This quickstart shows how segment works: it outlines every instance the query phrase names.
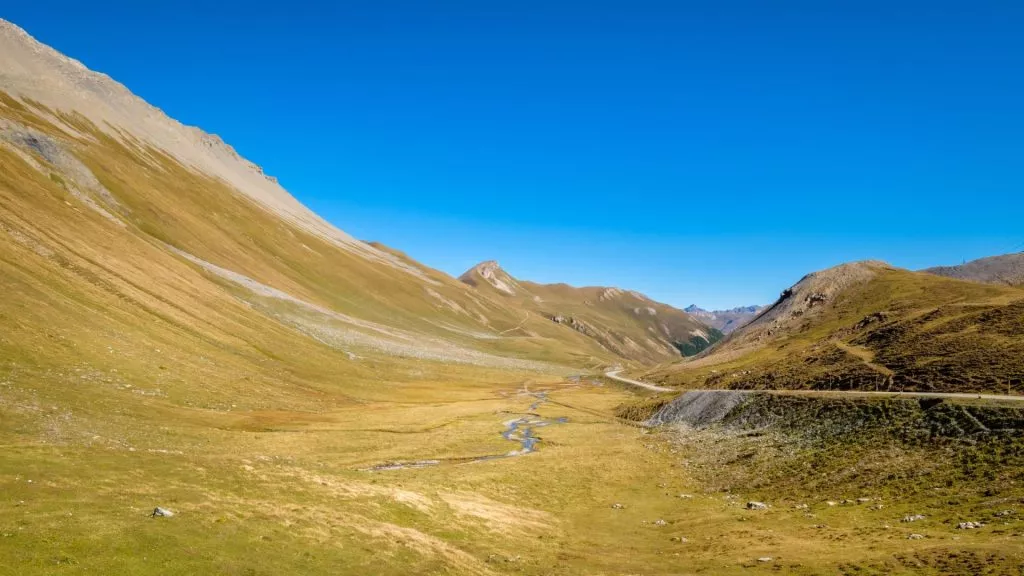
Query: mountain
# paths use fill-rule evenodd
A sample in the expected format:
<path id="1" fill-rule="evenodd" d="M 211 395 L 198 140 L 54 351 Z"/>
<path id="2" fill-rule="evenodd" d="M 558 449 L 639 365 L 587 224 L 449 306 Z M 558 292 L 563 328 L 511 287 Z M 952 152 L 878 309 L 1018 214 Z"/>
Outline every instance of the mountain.
<path id="1" fill-rule="evenodd" d="M 1017 286 L 1024 285 L 1024 252 L 988 257 L 975 260 L 959 265 L 934 267 L 923 270 L 923 272 L 970 281 Z"/>
<path id="2" fill-rule="evenodd" d="M 745 388 L 907 390 L 955 392 L 1000 391 L 1024 389 L 1024 365 L 1019 360 L 1024 354 L 1024 288 L 973 283 L 896 268 L 880 261 L 852 262 L 808 275 L 782 293 L 778 300 L 747 325 L 739 329 L 698 358 L 653 369 L 643 376 L 653 381 L 698 388 Z"/>
<path id="3" fill-rule="evenodd" d="M 494 301 L 515 303 L 528 316 L 532 315 L 544 318 L 564 331 L 581 334 L 601 347 L 621 357 L 648 363 L 664 362 L 682 355 L 694 355 L 722 338 L 721 332 L 695 319 L 685 312 L 668 305 L 656 302 L 637 292 L 611 287 L 573 287 L 566 284 L 541 284 L 515 279 L 495 261 L 487 261 L 470 268 L 459 279 Z"/>
<path id="4" fill-rule="evenodd" d="M 679 356 L 675 347 L 699 349 L 715 338 L 714 333 L 677 310 L 629 295 L 617 312 L 609 303 L 598 316 L 576 314 L 570 305 L 559 310 L 540 307 L 530 298 L 500 298 L 423 265 L 388 247 L 351 238 L 303 206 L 273 179 L 217 137 L 171 119 L 115 81 L 39 43 L 15 25 L 0 20 L 0 196 L 0 259 L 8 292 L 19 295 L 0 302 L 0 318 L 19 318 L 16 326 L 3 325 L 15 347 L 45 338 L 46 329 L 64 332 L 82 360 L 94 331 L 117 333 L 134 347 L 173 348 L 152 343 L 152 331 L 185 330 L 200 348 L 232 342 L 230 352 L 271 349 L 267 335 L 282 331 L 308 345 L 321 349 L 327 363 L 351 367 L 354 358 L 373 357 L 553 371 L 628 361 L 663 361 Z M 134 329 L 113 321 L 107 312 L 114 304 Z M 225 314 L 247 328 L 231 328 Z M 230 351 L 224 347 L 209 351 L 210 357 Z M 76 311 L 65 310 L 69 301 L 80 303 Z M 550 318 L 564 314 L 564 326 Z M 649 308 L 665 318 L 648 317 Z M 85 310 L 103 312 L 84 317 Z"/>
<path id="5" fill-rule="evenodd" d="M 708 325 L 720 331 L 724 334 L 728 334 L 741 327 L 758 315 L 765 307 L 756 305 L 738 307 L 726 310 L 707 311 L 694 304 L 684 308 L 684 311 Z"/>

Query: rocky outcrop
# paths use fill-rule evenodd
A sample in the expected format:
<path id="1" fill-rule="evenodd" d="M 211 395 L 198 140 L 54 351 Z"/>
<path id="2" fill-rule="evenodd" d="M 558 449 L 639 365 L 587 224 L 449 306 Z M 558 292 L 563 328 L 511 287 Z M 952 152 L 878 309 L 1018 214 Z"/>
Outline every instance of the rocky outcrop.
<path id="1" fill-rule="evenodd" d="M 728 414 L 748 400 L 752 393 L 744 391 L 692 391 L 684 393 L 674 400 L 660 409 L 648 420 L 647 425 L 656 426 L 667 424 L 676 424 L 689 426 L 695 428 L 704 428 L 721 422 Z"/>

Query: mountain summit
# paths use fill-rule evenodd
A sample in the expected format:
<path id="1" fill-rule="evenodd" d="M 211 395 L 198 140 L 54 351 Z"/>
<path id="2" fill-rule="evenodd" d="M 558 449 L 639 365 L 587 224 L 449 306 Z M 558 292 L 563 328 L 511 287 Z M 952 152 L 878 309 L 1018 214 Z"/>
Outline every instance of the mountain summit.
<path id="1" fill-rule="evenodd" d="M 479 287 L 483 285 L 488 285 L 500 292 L 511 296 L 516 294 L 517 282 L 502 269 L 497 261 L 492 260 L 479 263 L 464 273 L 458 278 L 463 282 L 472 286 Z"/>
<path id="2" fill-rule="evenodd" d="M 714 328 L 718 329 L 724 334 L 728 334 L 750 322 L 765 307 L 756 305 L 743 306 L 725 310 L 708 311 L 693 304 L 683 309 L 687 313 Z"/>
<path id="3" fill-rule="evenodd" d="M 485 261 L 471 268 L 459 277 L 461 281 L 500 301 L 511 301 L 523 309 L 582 335 L 620 356 L 651 362 L 662 362 L 682 354 L 686 356 L 696 354 L 719 340 L 723 336 L 720 331 L 676 308 L 654 301 L 640 293 L 613 287 L 575 287 L 564 284 L 541 284 L 515 279 L 494 261 Z"/>
<path id="4" fill-rule="evenodd" d="M 1015 253 L 982 258 L 959 265 L 934 267 L 923 270 L 928 273 L 971 281 L 1015 286 L 1024 284 L 1024 252 Z"/>
<path id="5" fill-rule="evenodd" d="M 782 293 L 777 301 L 697 359 L 655 369 L 646 376 L 663 383 L 676 383 L 699 388 L 754 388 L 953 392 L 993 391 L 1005 394 L 1007 383 L 1018 386 L 1024 379 L 1024 367 L 1019 360 L 1024 354 L 1024 291 L 1016 287 L 964 282 L 928 273 L 907 271 L 875 260 L 844 264 L 809 274 Z"/>

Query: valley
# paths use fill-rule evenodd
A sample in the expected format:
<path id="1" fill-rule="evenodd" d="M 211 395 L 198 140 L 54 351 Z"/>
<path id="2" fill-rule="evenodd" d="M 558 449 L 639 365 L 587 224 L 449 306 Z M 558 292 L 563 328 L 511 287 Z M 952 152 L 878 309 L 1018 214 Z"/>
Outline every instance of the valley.
<path id="1" fill-rule="evenodd" d="M 1018 254 L 917 273 L 879 261 L 850 262 L 798 278 L 773 304 L 720 310 L 680 309 L 625 287 L 530 282 L 488 259 L 455 278 L 382 243 L 359 241 L 314 213 L 219 137 L 177 122 L 112 79 L 46 46 L 12 23 L 0 22 L 0 574 L 222 574 L 669 575 L 692 574 L 1020 574 L 1024 564 L 1024 301 Z"/>

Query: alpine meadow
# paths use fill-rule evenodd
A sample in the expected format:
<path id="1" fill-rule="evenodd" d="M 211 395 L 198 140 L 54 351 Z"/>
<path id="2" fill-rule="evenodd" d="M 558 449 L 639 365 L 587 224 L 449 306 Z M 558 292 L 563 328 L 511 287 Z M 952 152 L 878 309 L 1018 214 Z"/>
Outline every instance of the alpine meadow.
<path id="1" fill-rule="evenodd" d="M 224 139 L 173 119 L 114 79 L 42 43 L 14 23 L 0 22 L 0 575 L 56 574 L 397 575 L 1024 574 L 1024 251 L 960 262 L 960 252 L 910 269 L 878 260 L 854 260 L 794 275 L 764 300 L 686 307 L 654 292 L 657 282 L 700 285 L 710 300 L 718 288 L 676 269 L 657 269 L 635 285 L 578 286 L 573 278 L 530 277 L 497 253 L 461 273 L 416 260 L 417 248 L 360 240 L 309 208 Z M 640 188 L 622 191 L 608 207 L 628 221 L 671 219 L 682 229 L 696 220 L 726 220 L 749 209 L 724 203 L 719 214 L 641 203 Z M 566 211 L 576 230 L 592 222 Z M 312 145 L 283 135 L 288 147 Z M 457 81 L 431 68 L 439 83 Z M 644 266 L 643 249 L 627 256 Z"/>

